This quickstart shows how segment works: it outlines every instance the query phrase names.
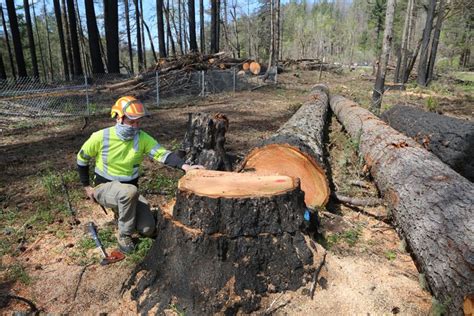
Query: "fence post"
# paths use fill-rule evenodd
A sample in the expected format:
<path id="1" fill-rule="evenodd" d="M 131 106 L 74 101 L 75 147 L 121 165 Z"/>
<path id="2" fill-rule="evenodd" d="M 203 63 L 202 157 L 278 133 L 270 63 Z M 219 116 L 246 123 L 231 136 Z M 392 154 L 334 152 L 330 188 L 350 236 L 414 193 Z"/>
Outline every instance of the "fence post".
<path id="1" fill-rule="evenodd" d="M 158 108 L 160 103 L 159 100 L 160 102 L 159 91 L 159 72 L 158 70 L 154 73 L 156 73 L 156 99 L 157 97 L 156 104 Z"/>
<path id="2" fill-rule="evenodd" d="M 205 97 L 205 77 L 204 70 L 202 70 L 201 73 L 202 82 L 201 89 L 201 96 L 204 97 Z"/>
<path id="3" fill-rule="evenodd" d="M 84 79 L 86 95 L 86 112 L 87 114 L 85 115 L 89 116 L 91 115 L 90 110 L 89 98 L 88 89 L 88 84 L 87 75 L 88 74 L 84 73 Z"/>
<path id="4" fill-rule="evenodd" d="M 236 68 L 233 68 L 233 92 L 235 95 L 236 89 Z"/>

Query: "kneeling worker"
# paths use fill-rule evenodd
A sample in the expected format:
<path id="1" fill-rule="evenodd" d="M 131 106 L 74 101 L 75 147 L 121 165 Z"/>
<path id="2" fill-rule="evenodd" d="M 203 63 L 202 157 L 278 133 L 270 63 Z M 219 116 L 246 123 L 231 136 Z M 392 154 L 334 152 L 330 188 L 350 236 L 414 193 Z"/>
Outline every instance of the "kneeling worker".
<path id="1" fill-rule="evenodd" d="M 130 96 L 126 96 L 117 100 L 111 111 L 112 118 L 116 118 L 116 125 L 100 130 L 92 134 L 88 140 L 82 146 L 77 156 L 78 172 L 86 194 L 89 198 L 96 201 L 103 206 L 111 208 L 118 213 L 118 243 L 121 250 L 126 253 L 133 252 L 135 245 L 130 235 L 137 231 L 143 236 L 152 237 L 155 233 L 155 221 L 148 202 L 138 191 L 139 167 L 145 155 L 157 161 L 175 168 L 180 168 L 186 171 L 192 169 L 203 169 L 203 166 L 185 164 L 183 160 L 175 154 L 165 149 L 151 136 L 139 128 L 141 119 L 147 115 L 144 105 L 138 100 Z M 91 186 L 89 180 L 89 163 L 91 159 L 95 159 L 95 187 Z"/>

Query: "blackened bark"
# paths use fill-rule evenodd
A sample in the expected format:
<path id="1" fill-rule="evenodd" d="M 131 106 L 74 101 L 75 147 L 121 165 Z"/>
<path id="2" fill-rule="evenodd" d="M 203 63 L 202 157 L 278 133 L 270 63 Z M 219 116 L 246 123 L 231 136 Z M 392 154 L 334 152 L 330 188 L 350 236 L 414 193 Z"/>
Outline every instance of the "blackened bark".
<path id="1" fill-rule="evenodd" d="M 73 74 L 76 76 L 81 76 L 83 73 L 79 44 L 79 41 L 77 29 L 76 17 L 74 1 L 72 0 L 67 0 L 68 21 L 70 26 L 70 32 L 72 49 L 73 59 L 73 65 L 74 69 Z"/>
<path id="2" fill-rule="evenodd" d="M 9 20 L 10 27 L 13 43 L 15 53 L 16 61 L 18 72 L 19 77 L 28 77 L 26 68 L 21 39 L 17 18 L 14 0 L 6 0 L 6 3 Z"/>
<path id="3" fill-rule="evenodd" d="M 54 8 L 57 27 L 60 44 L 61 56 L 62 61 L 63 65 L 63 70 L 66 80 L 69 79 L 68 61 L 67 60 L 65 41 L 63 30 L 63 24 L 61 16 L 61 9 L 60 5 L 59 0 L 54 0 L 53 2 L 54 4 Z"/>
<path id="4" fill-rule="evenodd" d="M 218 36 L 219 36 L 218 32 L 218 28 L 220 21 L 219 22 L 219 17 L 218 2 L 221 0 L 211 0 L 211 29 L 210 33 L 211 38 L 210 47 L 210 52 L 211 54 L 218 53 L 219 49 L 218 42 L 219 41 Z"/>
<path id="5" fill-rule="evenodd" d="M 33 31 L 30 12 L 29 0 L 23 0 L 23 4 L 24 8 L 27 31 L 29 47 L 30 51 L 32 65 L 33 71 L 33 77 L 35 78 L 39 78 L 38 62 L 37 61 L 35 42 L 34 40 Z"/>
<path id="6" fill-rule="evenodd" d="M 205 47 L 205 40 L 204 21 L 204 0 L 199 0 L 199 4 L 200 22 L 200 47 L 201 53 L 203 53 L 204 54 L 206 50 Z"/>
<path id="7" fill-rule="evenodd" d="M 157 27 L 158 31 L 159 49 L 159 55 L 162 59 L 167 57 L 167 53 L 165 43 L 165 33 L 163 17 L 163 11 L 164 1 L 162 0 L 158 0 L 156 1 L 157 13 Z"/>
<path id="8" fill-rule="evenodd" d="M 167 55 L 169 55 L 169 47 L 171 46 L 172 55 L 175 56 L 176 56 L 176 50 L 174 41 L 173 36 L 171 30 L 171 25 L 169 7 L 169 0 L 167 0 L 167 5 L 165 9 L 166 19 L 167 24 L 167 28 L 168 44 Z"/>
<path id="9" fill-rule="evenodd" d="M 189 25 L 189 31 L 190 51 L 193 52 L 197 52 L 198 48 L 196 38 L 196 32 L 195 11 L 195 1 L 193 0 L 188 0 L 188 5 Z"/>
<path id="10" fill-rule="evenodd" d="M 431 40 L 431 35 L 434 16 L 435 9 L 436 5 L 436 0 L 430 0 L 429 3 L 426 20 L 425 27 L 423 33 L 422 42 L 418 67 L 418 72 L 417 81 L 419 85 L 423 86 L 427 86 L 428 65 L 429 53 L 430 49 L 429 45 Z"/>
<path id="11" fill-rule="evenodd" d="M 96 17 L 93 0 L 85 0 L 85 4 L 87 25 L 89 41 L 89 47 L 90 55 L 92 63 L 92 70 L 94 74 L 100 74 L 105 73 L 104 65 L 103 65 L 100 47 L 100 38 L 98 29 L 97 24 Z"/>
<path id="12" fill-rule="evenodd" d="M 72 49 L 71 38 L 71 33 L 68 16 L 67 15 L 67 7 L 66 0 L 62 0 L 62 5 L 63 11 L 62 11 L 64 27 L 65 31 L 66 38 L 66 42 L 68 61 L 69 72 L 72 76 L 74 72 L 74 65 Z"/>
<path id="13" fill-rule="evenodd" d="M 129 2 L 130 1 L 126 0 L 124 1 L 125 11 L 126 26 L 127 38 L 127 44 L 129 56 L 129 60 L 131 72 L 133 75 L 134 71 L 133 55 L 132 48 L 131 36 L 130 23 L 129 6 Z"/>
<path id="14" fill-rule="evenodd" d="M 225 134 L 228 128 L 228 120 L 226 116 L 218 113 L 214 115 L 203 113 L 189 113 L 187 129 L 181 149 L 185 154 L 185 161 L 189 164 L 197 164 L 205 166 L 209 170 L 224 170 L 231 171 L 232 167 L 230 160 L 225 151 Z"/>
<path id="15" fill-rule="evenodd" d="M 12 77 L 15 78 L 16 78 L 16 72 L 15 68 L 13 55 L 11 49 L 9 38 L 8 29 L 7 31 L 6 23 L 3 10 L 2 4 L 0 4 L 0 10 L 2 21 L 3 29 L 5 37 L 5 40 L 8 52 L 9 60 L 11 69 Z"/>
<path id="16" fill-rule="evenodd" d="M 382 119 L 395 129 L 414 139 L 420 144 L 437 156 L 438 158 L 471 181 L 474 182 L 474 145 L 474 125 L 472 122 L 421 110 L 410 106 L 397 105 L 382 113 Z"/>
<path id="17" fill-rule="evenodd" d="M 454 171 L 435 156 L 411 139 L 394 130 L 369 112 L 341 96 L 332 96 L 330 102 L 331 108 L 352 138 L 359 142 L 359 148 L 379 189 L 389 204 L 395 221 L 405 239 L 421 273 L 423 273 L 434 296 L 443 304 L 447 306 L 448 314 L 462 315 L 463 297 L 472 292 L 474 281 L 474 243 L 471 236 L 474 236 L 474 216 L 472 216 L 474 201 L 474 184 Z"/>
<path id="18" fill-rule="evenodd" d="M 143 71 L 144 67 L 143 60 L 142 39 L 141 32 L 140 14 L 140 10 L 138 0 L 132 0 L 134 1 L 135 11 L 135 18 L 136 32 L 137 50 L 138 64 L 138 68 L 139 72 Z"/>
<path id="19" fill-rule="evenodd" d="M 438 10 L 437 19 L 434 31 L 433 36 L 430 53 L 428 65 L 426 84 L 429 84 L 433 78 L 434 67 L 436 59 L 437 53 L 442 24 L 445 14 L 444 10 L 445 4 L 445 0 L 439 0 L 439 6 Z"/>
<path id="20" fill-rule="evenodd" d="M 6 79 L 7 77 L 4 64 L 3 59 L 0 53 L 0 79 Z"/>
<path id="21" fill-rule="evenodd" d="M 107 68 L 109 73 L 120 73 L 119 54 L 119 44 L 118 21 L 118 2 L 114 0 L 104 0 L 104 9 L 105 29 L 106 41 L 107 45 L 106 49 L 107 51 Z"/>

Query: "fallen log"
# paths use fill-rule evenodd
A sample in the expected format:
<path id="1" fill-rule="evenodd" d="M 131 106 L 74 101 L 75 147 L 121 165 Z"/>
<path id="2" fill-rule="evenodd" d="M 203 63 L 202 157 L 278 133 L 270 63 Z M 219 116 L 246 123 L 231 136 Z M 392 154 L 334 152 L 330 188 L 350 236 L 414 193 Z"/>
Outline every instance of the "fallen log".
<path id="1" fill-rule="evenodd" d="M 265 174 L 280 174 L 300 178 L 302 189 L 305 193 L 305 201 L 308 207 L 313 208 L 325 205 L 329 198 L 329 186 L 324 169 L 323 154 L 323 135 L 328 109 L 328 88 L 323 85 L 316 85 L 312 90 L 310 100 L 303 104 L 297 112 L 272 136 L 248 154 L 241 166 L 240 171 L 254 171 Z"/>
<path id="2" fill-rule="evenodd" d="M 434 154 L 445 163 L 472 182 L 474 181 L 474 124 L 468 121 L 424 111 L 413 107 L 400 105 L 396 105 L 391 108 L 382 114 L 382 119 L 395 129 L 412 138 Z"/>
<path id="3" fill-rule="evenodd" d="M 401 230 L 419 270 L 423 273 L 432 292 L 437 299 L 448 308 L 449 314 L 461 315 L 464 296 L 472 292 L 474 288 L 474 206 L 474 184 L 458 174 L 413 140 L 401 134 L 379 119 L 367 110 L 357 106 L 357 104 L 341 96 L 332 96 L 330 102 L 331 108 L 350 135 L 359 141 L 361 152 L 379 189 L 390 206 L 396 224 Z"/>
<path id="4" fill-rule="evenodd" d="M 259 309 L 261 300 L 268 293 L 282 292 L 310 286 L 315 269 L 320 265 L 324 250 L 306 237 L 300 231 L 304 214 L 304 195 L 300 188 L 298 179 L 285 176 L 257 176 L 253 174 L 220 172 L 204 170 L 191 170 L 179 181 L 176 202 L 163 208 L 158 214 L 157 227 L 159 234 L 143 262 L 133 273 L 125 288 L 132 288 L 132 297 L 136 300 L 140 314 L 157 313 L 162 314 L 172 304 L 188 315 L 232 315 L 252 312 Z"/>

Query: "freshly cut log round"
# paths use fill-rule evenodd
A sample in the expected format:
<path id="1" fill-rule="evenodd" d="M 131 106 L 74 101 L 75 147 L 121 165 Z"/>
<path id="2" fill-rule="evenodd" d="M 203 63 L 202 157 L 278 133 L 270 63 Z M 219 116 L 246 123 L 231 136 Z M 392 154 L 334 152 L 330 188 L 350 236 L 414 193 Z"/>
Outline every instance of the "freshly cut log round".
<path id="1" fill-rule="evenodd" d="M 243 62 L 242 69 L 242 70 L 247 71 L 250 69 L 250 64 L 249 62 L 245 62 L 244 64 Z"/>
<path id="2" fill-rule="evenodd" d="M 176 202 L 162 209 L 158 214 L 157 224 L 158 236 L 143 262 L 134 272 L 128 283 L 127 288 L 133 287 L 132 296 L 137 300 L 140 314 L 163 313 L 172 303 L 188 315 L 209 315 L 217 314 L 232 315 L 251 312 L 259 309 L 261 300 L 267 293 L 295 290 L 303 286 L 310 287 L 314 272 L 323 260 L 324 250 L 302 234 L 300 230 L 305 209 L 303 193 L 300 189 L 298 180 L 287 176 L 266 176 L 199 170 L 190 171 L 180 180 Z"/>
<path id="3" fill-rule="evenodd" d="M 328 109 L 328 88 L 323 85 L 316 85 L 312 90 L 309 101 L 305 102 L 295 114 L 276 133 L 247 155 L 241 167 L 242 171 L 255 171 L 261 174 L 278 174 L 300 178 L 302 189 L 305 193 L 305 201 L 308 207 L 312 208 L 325 205 L 329 199 L 330 193 L 328 181 L 324 170 L 323 149 L 323 134 L 326 122 Z"/>
<path id="4" fill-rule="evenodd" d="M 256 75 L 260 74 L 261 70 L 261 68 L 260 64 L 256 62 L 252 62 L 251 64 L 250 62 L 249 68 L 251 73 L 255 75 Z"/>
<path id="5" fill-rule="evenodd" d="M 412 138 L 434 154 L 440 159 L 472 182 L 474 182 L 474 123 L 431 112 L 427 112 L 417 108 L 403 105 L 396 105 L 391 108 L 382 114 L 382 119 L 395 129 Z"/>
<path id="6" fill-rule="evenodd" d="M 396 131 L 367 110 L 359 107 L 353 102 L 341 96 L 332 96 L 330 102 L 331 108 L 350 135 L 360 142 L 360 150 L 378 187 L 391 208 L 396 223 L 400 228 L 420 271 L 425 275 L 428 285 L 437 299 L 448 307 L 450 314 L 462 315 L 463 298 L 473 292 L 474 285 L 474 184 L 454 171 L 435 156 L 410 138 Z"/>

